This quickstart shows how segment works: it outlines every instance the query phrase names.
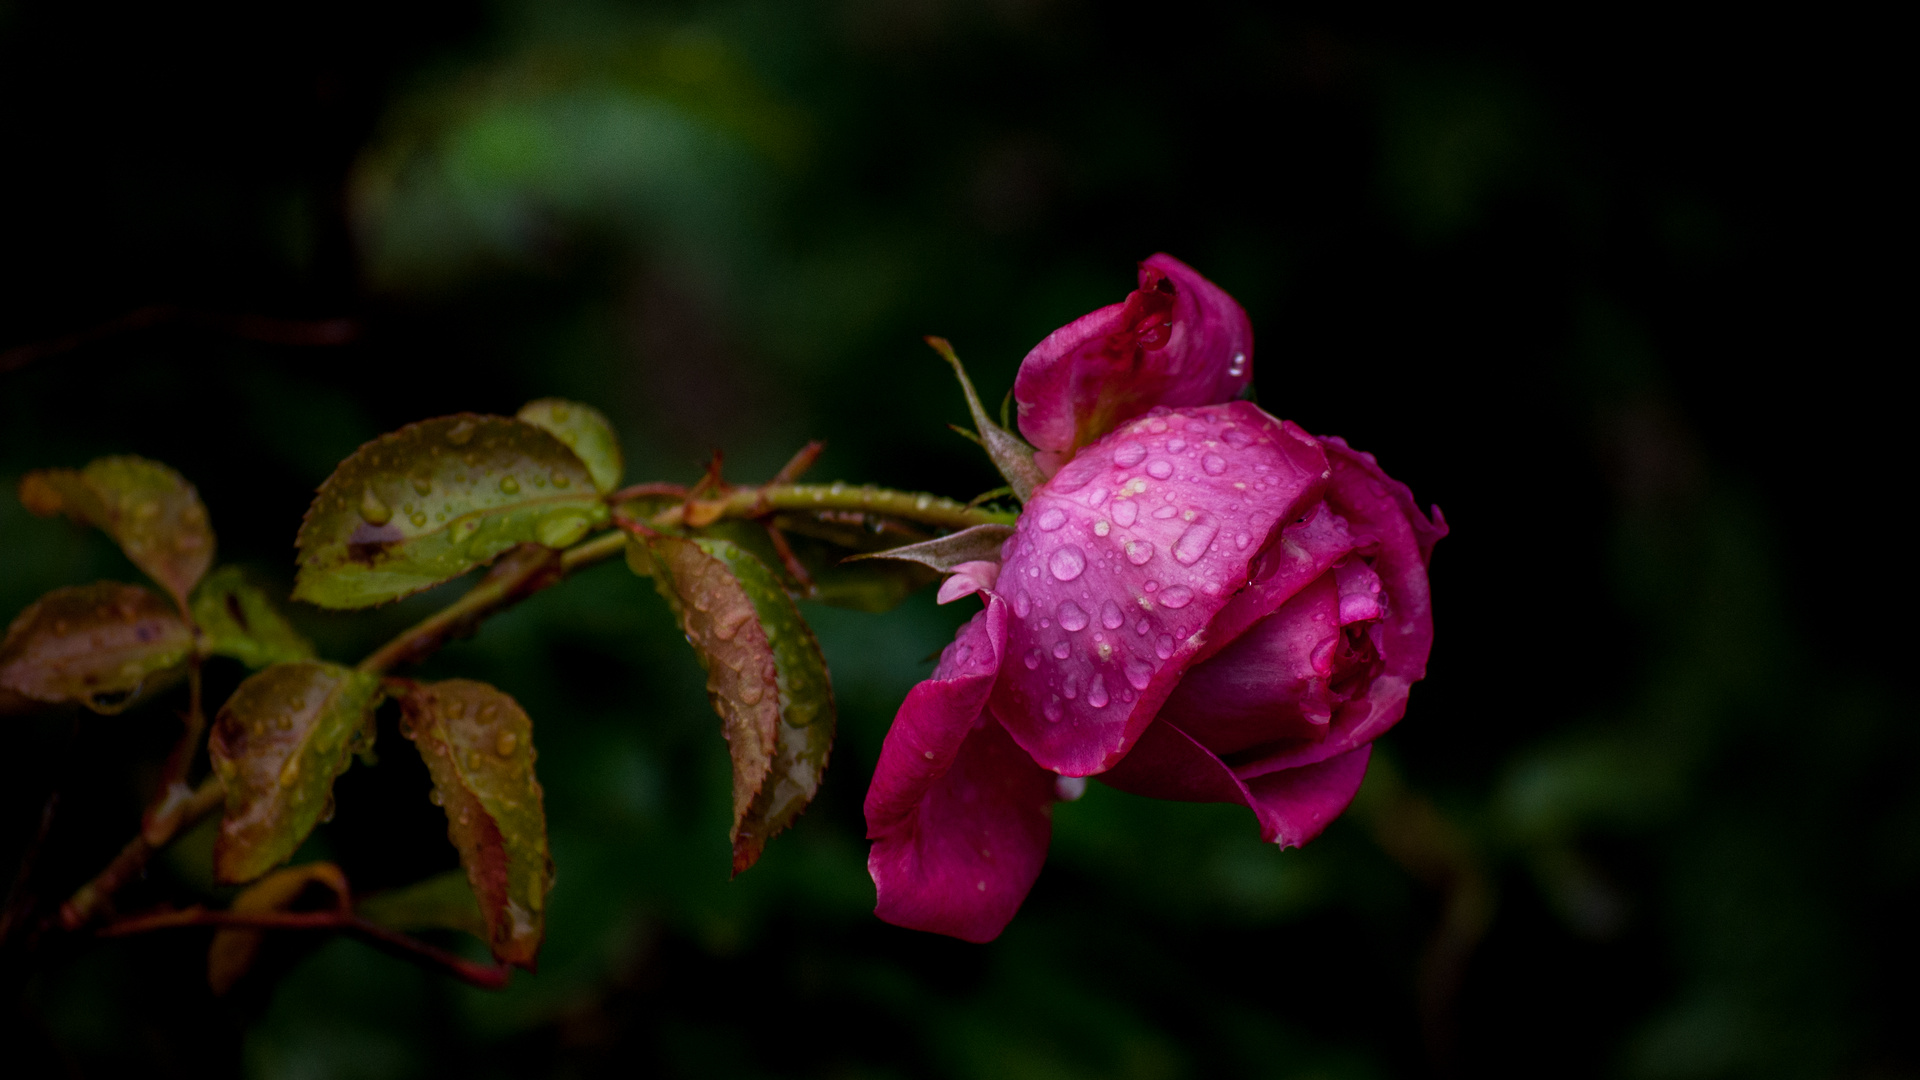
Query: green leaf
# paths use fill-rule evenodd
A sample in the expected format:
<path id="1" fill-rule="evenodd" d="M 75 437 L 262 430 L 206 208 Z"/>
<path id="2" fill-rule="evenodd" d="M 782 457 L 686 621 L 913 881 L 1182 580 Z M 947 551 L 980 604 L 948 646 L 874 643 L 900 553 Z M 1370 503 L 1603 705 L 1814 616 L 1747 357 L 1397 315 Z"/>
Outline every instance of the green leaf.
<path id="1" fill-rule="evenodd" d="M 113 582 L 55 589 L 27 608 L 10 626 L 0 648 L 0 689 L 45 703 L 77 702 L 101 714 L 118 713 L 129 706 L 143 694 L 165 684 L 181 672 L 194 644 L 191 628 L 162 597 L 143 587 Z"/>
<path id="2" fill-rule="evenodd" d="M 517 412 L 517 418 L 548 431 L 569 447 L 587 465 L 597 489 L 603 493 L 611 492 L 619 486 L 624 470 L 622 453 L 617 436 L 608 420 L 601 412 L 587 405 L 556 398 L 547 398 L 528 403 Z"/>
<path id="3" fill-rule="evenodd" d="M 192 596 L 190 611 L 202 634 L 202 647 L 209 653 L 230 657 L 256 669 L 275 663 L 312 659 L 315 655 L 312 645 L 294 629 L 263 589 L 251 583 L 240 568 L 230 566 L 219 569 L 206 578 Z"/>
<path id="4" fill-rule="evenodd" d="M 485 936 L 497 960 L 532 970 L 544 933 L 544 911 L 552 880 L 542 790 L 534 774 L 531 720 L 511 697 L 487 684 L 465 679 L 413 685 L 401 697 L 404 733 L 415 742 L 432 776 L 435 798 L 446 810 L 449 831 L 485 923 Z"/>
<path id="5" fill-rule="evenodd" d="M 390 929 L 405 933 L 439 929 L 460 930 L 482 940 L 489 939 L 488 929 L 465 870 L 455 869 L 426 879 L 415 884 L 375 895 L 357 903 L 355 912 L 361 917 Z"/>
<path id="6" fill-rule="evenodd" d="M 924 340 L 952 366 L 961 385 L 978 432 L 977 438 L 1017 498 L 1023 503 L 1046 481 L 1034 460 L 1034 449 L 1023 440 L 990 419 L 960 361 L 951 346 L 945 339 L 929 336 Z"/>
<path id="7" fill-rule="evenodd" d="M 525 541 L 564 549 L 610 518 L 585 464 L 557 437 L 531 423 L 500 417 L 463 414 L 419 422 L 368 443 L 343 462 L 320 488 L 298 534 L 300 565 L 294 597 L 327 608 L 360 608 L 398 599 L 458 576 Z"/>
<path id="8" fill-rule="evenodd" d="M 734 768 L 733 870 L 737 874 L 754 864 L 770 838 L 788 826 L 810 802 L 824 772 L 835 729 L 835 706 L 825 662 L 815 638 L 776 574 L 750 552 L 724 539 L 658 536 L 630 546 L 630 565 L 653 576 L 708 673 L 708 693 L 722 721 Z"/>
<path id="9" fill-rule="evenodd" d="M 237 914 L 261 915 L 288 910 L 312 884 L 320 883 L 342 900 L 349 895 L 348 883 L 342 871 L 331 862 L 316 862 L 286 868 L 269 875 L 239 893 L 229 908 Z M 215 996 L 224 996 L 251 967 L 265 939 L 265 930 L 241 927 L 222 927 L 214 933 L 208 952 L 208 984 Z"/>
<path id="10" fill-rule="evenodd" d="M 44 517 L 61 513 L 109 533 L 133 563 L 172 594 L 182 611 L 186 610 L 189 596 L 211 564 L 216 544 L 206 511 L 195 489 L 170 467 L 138 457 L 122 456 L 97 459 L 83 470 L 53 469 L 30 473 L 21 480 L 19 493 L 22 503 L 32 512 Z"/>
<path id="11" fill-rule="evenodd" d="M 851 556 L 848 561 L 877 559 L 910 561 L 947 573 L 967 562 L 983 561 L 1000 563 L 1003 545 L 1014 532 L 1012 525 L 984 524 L 930 540 L 875 552 Z"/>
<path id="12" fill-rule="evenodd" d="M 333 781 L 374 738 L 373 712 L 383 693 L 379 677 L 318 660 L 276 664 L 251 676 L 238 687 L 217 716 L 208 745 L 214 768 L 226 786 L 226 805 L 215 849 L 216 878 L 229 884 L 251 881 L 288 859 L 320 821 L 331 815 Z"/>

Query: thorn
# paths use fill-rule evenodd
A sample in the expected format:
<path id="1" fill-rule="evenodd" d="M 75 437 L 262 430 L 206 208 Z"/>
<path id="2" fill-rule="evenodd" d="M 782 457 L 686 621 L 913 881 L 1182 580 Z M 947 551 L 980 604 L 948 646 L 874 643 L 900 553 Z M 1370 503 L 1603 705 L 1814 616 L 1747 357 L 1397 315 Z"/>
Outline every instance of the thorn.
<path id="1" fill-rule="evenodd" d="M 950 423 L 948 426 L 951 430 L 979 446 L 985 447 L 985 443 L 978 434 L 959 425 Z"/>
<path id="2" fill-rule="evenodd" d="M 824 442 L 817 440 L 811 440 L 797 452 L 793 456 L 768 482 L 767 486 L 792 484 L 813 466 L 824 449 Z"/>

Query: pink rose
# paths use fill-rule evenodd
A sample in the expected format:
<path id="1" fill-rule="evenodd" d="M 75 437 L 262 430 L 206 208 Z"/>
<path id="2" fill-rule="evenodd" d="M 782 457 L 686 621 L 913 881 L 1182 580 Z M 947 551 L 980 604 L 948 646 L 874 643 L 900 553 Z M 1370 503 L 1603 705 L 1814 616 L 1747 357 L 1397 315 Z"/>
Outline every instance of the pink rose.
<path id="1" fill-rule="evenodd" d="M 987 607 L 962 629 L 930 678 L 910 691 L 885 742 L 865 805 L 881 919 L 979 942 L 997 937 L 1025 897 L 1044 862 L 1052 806 L 1071 778 L 1095 775 L 1119 789 L 1164 799 L 1243 803 L 1256 814 L 1265 840 L 1289 847 L 1307 842 L 1348 806 L 1364 775 L 1372 741 L 1401 718 L 1411 684 L 1423 676 L 1432 636 L 1426 565 L 1445 522 L 1421 514 L 1407 488 L 1338 438 L 1318 438 L 1237 398 L 1250 379 L 1251 331 L 1232 298 L 1177 261 L 1161 254 L 1143 263 L 1135 293 L 1052 334 L 1026 358 L 1015 385 L 1022 429 L 1049 479 L 1030 496 L 999 564 L 967 563 L 942 592 L 943 601 L 978 591 Z"/>

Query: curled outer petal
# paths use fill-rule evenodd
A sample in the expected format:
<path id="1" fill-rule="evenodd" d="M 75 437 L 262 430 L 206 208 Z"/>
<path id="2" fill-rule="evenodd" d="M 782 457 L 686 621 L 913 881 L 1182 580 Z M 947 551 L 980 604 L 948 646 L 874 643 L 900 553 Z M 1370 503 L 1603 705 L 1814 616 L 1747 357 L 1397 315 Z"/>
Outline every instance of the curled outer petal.
<path id="1" fill-rule="evenodd" d="M 989 595 L 988 604 L 945 650 L 933 677 L 911 690 L 887 736 L 864 807 L 872 846 L 868 866 L 877 890 L 876 915 L 890 923 L 982 943 L 996 937 L 1015 914 L 1041 869 L 1050 837 L 1050 806 L 1056 797 L 1055 776 L 1034 764 L 988 711 L 988 696 L 1004 656 L 1007 614 L 1004 601 Z"/>
<path id="2" fill-rule="evenodd" d="M 1317 504 L 1330 472 L 1320 441 L 1242 401 L 1220 405 L 1149 413 L 1084 450 L 1029 501 L 1010 543 L 996 589 L 1011 603 L 1006 664 L 994 694 L 994 708 L 1011 734 L 1041 766 L 1071 777 L 1099 773 L 1119 762 L 1150 723 L 1186 668 L 1213 647 L 1210 625 L 1248 581 L 1276 532 Z"/>
<path id="3" fill-rule="evenodd" d="M 1015 381 L 1021 433 L 1042 452 L 1035 459 L 1049 475 L 1081 448 L 1119 425 L 1155 406 L 1179 407 L 1218 404 L 1237 398 L 1251 381 L 1252 329 L 1244 311 L 1228 294 L 1173 257 L 1158 253 L 1139 266 L 1139 287 L 1122 302 L 1099 309 L 1053 332 L 1027 355 Z"/>

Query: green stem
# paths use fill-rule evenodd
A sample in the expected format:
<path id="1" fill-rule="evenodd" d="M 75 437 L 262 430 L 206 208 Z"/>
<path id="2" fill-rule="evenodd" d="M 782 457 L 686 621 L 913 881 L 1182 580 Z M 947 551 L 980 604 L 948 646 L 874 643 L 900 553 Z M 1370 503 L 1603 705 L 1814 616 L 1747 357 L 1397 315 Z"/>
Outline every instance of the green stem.
<path id="1" fill-rule="evenodd" d="M 654 529 L 678 528 L 686 523 L 691 512 L 695 521 L 760 517 L 772 512 L 834 510 L 877 514 L 955 530 L 983 524 L 1011 524 L 1016 518 L 1011 513 L 974 507 L 949 499 L 924 493 L 906 492 L 867 485 L 830 484 L 792 484 L 738 489 L 719 499 L 681 504 L 663 509 L 646 521 Z"/>

